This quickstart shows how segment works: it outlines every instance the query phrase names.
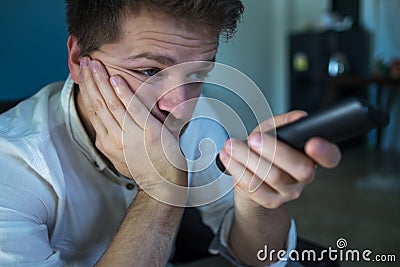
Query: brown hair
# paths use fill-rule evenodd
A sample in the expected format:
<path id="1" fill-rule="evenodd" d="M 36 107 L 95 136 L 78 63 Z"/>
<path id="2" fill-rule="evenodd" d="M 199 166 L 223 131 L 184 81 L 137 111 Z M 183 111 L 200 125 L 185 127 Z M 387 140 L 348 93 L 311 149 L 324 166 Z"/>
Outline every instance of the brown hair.
<path id="1" fill-rule="evenodd" d="M 241 18 L 244 10 L 241 0 L 66 0 L 68 30 L 70 34 L 77 38 L 79 44 L 81 49 L 81 55 L 86 55 L 98 49 L 101 45 L 117 41 L 120 36 L 122 20 L 126 15 L 137 15 L 143 10 L 162 12 L 167 15 L 183 18 L 194 22 L 211 26 L 218 30 L 220 36 L 228 39 L 232 37 L 236 31 L 237 25 Z"/>

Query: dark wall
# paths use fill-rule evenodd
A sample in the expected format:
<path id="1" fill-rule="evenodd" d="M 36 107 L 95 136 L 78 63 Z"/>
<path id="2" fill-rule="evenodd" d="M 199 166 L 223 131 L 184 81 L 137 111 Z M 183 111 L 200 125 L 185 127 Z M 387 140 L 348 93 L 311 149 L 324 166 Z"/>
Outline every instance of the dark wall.
<path id="1" fill-rule="evenodd" d="M 1 38 L 0 47 L 0 78 L 1 82 L 0 93 L 0 101 L 19 99 L 32 95 L 45 85 L 51 82 L 65 79 L 68 75 L 66 42 L 67 38 L 67 34 L 64 11 L 65 5 L 63 0 L 9 0 L 0 2 L 0 34 Z"/>

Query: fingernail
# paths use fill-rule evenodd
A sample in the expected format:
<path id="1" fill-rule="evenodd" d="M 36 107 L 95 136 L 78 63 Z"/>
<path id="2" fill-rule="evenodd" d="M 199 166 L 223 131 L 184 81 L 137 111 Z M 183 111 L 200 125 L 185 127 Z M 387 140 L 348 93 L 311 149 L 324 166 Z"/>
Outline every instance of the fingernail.
<path id="1" fill-rule="evenodd" d="M 256 148 L 260 147 L 261 145 L 261 134 L 253 134 L 250 138 L 249 142 L 251 146 L 255 147 Z"/>
<path id="2" fill-rule="evenodd" d="M 229 141 L 226 141 L 224 148 L 228 151 L 232 151 L 232 147 L 233 143 L 232 140 L 227 140 Z"/>
<path id="3" fill-rule="evenodd" d="M 223 150 L 221 151 L 220 151 L 219 155 L 220 159 L 224 159 L 228 158 L 228 154 Z"/>
<path id="4" fill-rule="evenodd" d="M 84 57 L 83 57 L 81 58 L 80 59 L 80 64 L 81 68 L 84 68 L 88 66 L 89 62 L 88 58 Z"/>
<path id="5" fill-rule="evenodd" d="M 324 154 L 330 150 L 331 145 L 327 143 L 320 140 L 319 139 L 316 143 L 316 148 L 317 154 L 321 155 Z"/>
<path id="6" fill-rule="evenodd" d="M 97 72 L 99 68 L 99 66 L 97 62 L 95 61 L 91 61 L 90 63 L 90 67 L 93 73 L 97 73 Z"/>
<path id="7" fill-rule="evenodd" d="M 82 73 L 79 73 L 78 78 L 78 82 L 81 83 L 85 80 L 84 79 Z"/>
<path id="8" fill-rule="evenodd" d="M 118 77 L 114 77 L 114 76 L 110 78 L 110 83 L 111 81 L 112 86 L 116 87 L 118 85 L 119 81 Z"/>
<path id="9" fill-rule="evenodd" d="M 116 92 L 117 95 L 121 95 L 122 93 L 121 89 L 119 85 L 120 85 L 120 78 L 118 77 L 113 76 L 110 78 L 110 82 L 113 87 L 115 92 Z"/>

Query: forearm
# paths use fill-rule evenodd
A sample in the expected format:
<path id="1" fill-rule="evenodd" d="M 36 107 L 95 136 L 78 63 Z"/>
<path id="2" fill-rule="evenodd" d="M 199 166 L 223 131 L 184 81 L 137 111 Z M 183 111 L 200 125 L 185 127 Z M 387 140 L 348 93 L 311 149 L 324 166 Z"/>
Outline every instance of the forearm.
<path id="1" fill-rule="evenodd" d="M 234 254 L 239 260 L 247 265 L 254 266 L 265 266 L 271 263 L 269 257 L 264 261 L 259 261 L 257 258 L 257 252 L 267 246 L 269 251 L 274 250 L 276 251 L 286 249 L 286 242 L 290 226 L 290 219 L 286 210 L 285 206 L 273 210 L 269 210 L 260 206 L 248 199 L 245 201 L 243 197 L 240 203 L 235 203 L 235 213 L 229 237 L 229 246 Z"/>
<path id="2" fill-rule="evenodd" d="M 152 198 L 142 191 L 140 191 L 128 211 L 126 216 L 108 249 L 98 263 L 97 266 L 166 266 L 167 261 L 170 253 L 171 247 L 181 219 L 183 208 L 176 207 L 165 204 Z"/>

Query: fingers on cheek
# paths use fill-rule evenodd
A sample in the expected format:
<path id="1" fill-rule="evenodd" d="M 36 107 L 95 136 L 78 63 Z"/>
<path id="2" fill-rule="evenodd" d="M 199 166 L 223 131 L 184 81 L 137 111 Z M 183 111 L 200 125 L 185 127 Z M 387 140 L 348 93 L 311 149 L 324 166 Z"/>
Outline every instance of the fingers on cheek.
<path id="1" fill-rule="evenodd" d="M 112 76 L 110 79 L 110 82 L 116 94 L 123 104 L 127 107 L 129 104 L 129 102 L 133 96 L 133 92 L 132 92 L 127 84 L 123 78 L 117 75 L 116 76 Z"/>
<path id="2" fill-rule="evenodd" d="M 84 57 L 80 59 L 80 72 L 81 76 L 80 78 L 82 81 L 82 83 L 85 83 L 92 78 L 91 72 L 89 68 L 90 61 L 89 60 L 87 57 Z"/>
<path id="3" fill-rule="evenodd" d="M 79 72 L 78 77 L 78 81 L 77 82 L 79 85 L 83 84 L 84 80 L 84 78 L 82 72 Z"/>
<path id="4" fill-rule="evenodd" d="M 122 95 L 122 96 L 127 94 L 126 86 L 125 82 L 120 76 L 116 75 L 110 77 L 110 82 L 113 87 L 113 88 L 117 95 Z"/>

